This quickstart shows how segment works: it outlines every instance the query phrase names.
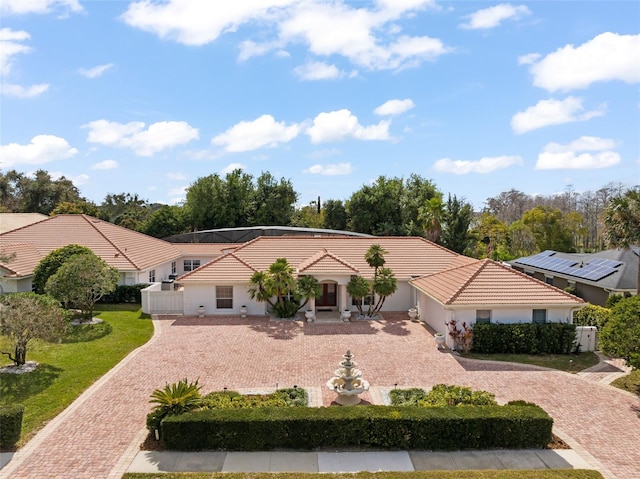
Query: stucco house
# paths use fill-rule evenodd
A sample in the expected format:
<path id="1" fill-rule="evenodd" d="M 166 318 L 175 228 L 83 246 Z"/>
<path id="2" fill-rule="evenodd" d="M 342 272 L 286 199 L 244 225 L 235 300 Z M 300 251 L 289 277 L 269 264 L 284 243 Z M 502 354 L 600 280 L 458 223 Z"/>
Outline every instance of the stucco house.
<path id="1" fill-rule="evenodd" d="M 108 264 L 116 268 L 120 273 L 119 283 L 128 285 L 160 282 L 190 271 L 222 254 L 223 249 L 231 245 L 202 245 L 174 244 L 133 231 L 87 215 L 64 214 L 51 217 L 44 217 L 38 221 L 0 234 L 0 253 L 15 256 L 10 261 L 0 262 L 0 292 L 20 292 L 31 291 L 34 269 L 43 257 L 58 248 L 71 244 L 77 244 L 88 247 Z"/>
<path id="2" fill-rule="evenodd" d="M 640 248 L 633 247 L 629 249 L 613 249 L 592 253 L 565 253 L 549 250 L 530 256 L 519 258 L 510 262 L 514 268 L 542 281 L 561 289 L 570 288 L 574 289 L 576 295 L 595 305 L 605 306 L 609 295 L 618 294 L 626 296 L 637 294 L 638 271 Z"/>

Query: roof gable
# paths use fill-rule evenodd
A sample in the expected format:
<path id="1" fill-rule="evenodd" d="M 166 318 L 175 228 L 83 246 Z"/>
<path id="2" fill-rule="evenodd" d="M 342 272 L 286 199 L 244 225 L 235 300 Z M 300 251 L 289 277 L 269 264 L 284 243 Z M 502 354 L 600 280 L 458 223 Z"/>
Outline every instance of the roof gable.
<path id="1" fill-rule="evenodd" d="M 323 249 L 298 265 L 298 273 L 313 274 L 349 274 L 347 275 L 359 274 L 358 269 L 325 249 Z"/>
<path id="2" fill-rule="evenodd" d="M 177 280 L 182 283 L 207 282 L 222 282 L 226 281 L 235 282 L 246 282 L 249 278 L 256 270 L 246 263 L 232 252 L 218 257 L 206 264 L 194 270 L 179 277 Z"/>
<path id="3" fill-rule="evenodd" d="M 43 257 L 40 254 L 31 243 L 15 243 L 11 244 L 5 244 L 0 246 L 0 252 L 4 255 L 8 255 L 13 257 L 8 261 L 0 262 L 0 267 L 7 272 L 6 277 L 21 277 L 30 276 L 33 272 L 33 265 L 37 265 Z"/>
<path id="4" fill-rule="evenodd" d="M 411 280 L 411 284 L 432 297 L 442 304 L 455 306 L 462 305 L 470 306 L 479 305 L 505 306 L 542 305 L 566 305 L 577 306 L 585 302 L 579 298 L 554 287 L 489 259 L 485 259 L 430 275 Z"/>

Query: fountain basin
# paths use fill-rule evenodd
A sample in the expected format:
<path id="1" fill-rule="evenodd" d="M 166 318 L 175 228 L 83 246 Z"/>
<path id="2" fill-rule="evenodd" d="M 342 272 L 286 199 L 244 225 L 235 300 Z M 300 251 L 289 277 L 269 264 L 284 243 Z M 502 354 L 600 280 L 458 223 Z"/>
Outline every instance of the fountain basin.
<path id="1" fill-rule="evenodd" d="M 341 405 L 358 405 L 361 401 L 360 394 L 369 390 L 369 385 L 368 381 L 358 378 L 348 381 L 339 377 L 334 377 L 327 381 L 326 385 L 329 390 L 334 391 L 337 395 L 335 402 Z M 349 389 L 345 389 L 346 385 Z"/>

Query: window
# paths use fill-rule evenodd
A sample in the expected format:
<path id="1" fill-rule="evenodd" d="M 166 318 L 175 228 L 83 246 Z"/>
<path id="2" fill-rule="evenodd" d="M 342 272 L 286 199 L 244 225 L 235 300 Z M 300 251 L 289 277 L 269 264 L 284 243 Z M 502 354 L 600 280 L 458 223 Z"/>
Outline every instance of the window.
<path id="1" fill-rule="evenodd" d="M 233 309 L 233 286 L 216 286 L 216 305 L 217 309 Z"/>
<path id="2" fill-rule="evenodd" d="M 175 275 L 177 270 L 176 263 L 174 260 L 171 264 L 171 274 L 173 274 Z"/>
<path id="3" fill-rule="evenodd" d="M 151 283 L 155 282 L 155 270 L 150 270 L 149 273 L 149 282 Z"/>
<path id="4" fill-rule="evenodd" d="M 551 285 L 553 285 L 553 277 L 551 276 L 545 276 L 545 283 Z"/>
<path id="5" fill-rule="evenodd" d="M 490 323 L 491 321 L 491 310 L 476 310 L 476 324 L 483 324 Z"/>
<path id="6" fill-rule="evenodd" d="M 183 268 L 184 272 L 188 272 L 192 271 L 196 269 L 201 266 L 201 261 L 199 260 L 184 260 L 183 264 Z"/>
<path id="7" fill-rule="evenodd" d="M 545 309 L 533 309 L 532 318 L 532 322 L 536 324 L 542 324 L 546 323 L 547 317 L 547 310 Z"/>
<path id="8" fill-rule="evenodd" d="M 525 274 L 529 276 L 534 277 L 534 271 L 526 270 L 525 269 Z"/>
<path id="9" fill-rule="evenodd" d="M 362 305 L 366 306 L 373 305 L 375 301 L 375 296 L 370 294 L 364 297 L 365 298 L 357 299 L 352 297 L 352 305 L 356 306 L 358 305 Z"/>

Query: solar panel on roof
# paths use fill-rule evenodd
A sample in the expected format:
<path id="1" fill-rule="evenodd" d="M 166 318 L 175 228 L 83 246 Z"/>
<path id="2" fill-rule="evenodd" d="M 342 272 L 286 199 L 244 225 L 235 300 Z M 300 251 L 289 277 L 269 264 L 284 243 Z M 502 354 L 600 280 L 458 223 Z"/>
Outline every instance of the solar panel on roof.
<path id="1" fill-rule="evenodd" d="M 586 263 L 564 258 L 555 257 L 556 252 L 547 250 L 531 257 L 518 259 L 518 263 L 538 268 L 545 269 L 552 272 L 568 275 L 593 281 L 598 281 L 616 272 L 618 267 L 624 264 L 622 262 L 603 258 L 592 258 Z"/>

